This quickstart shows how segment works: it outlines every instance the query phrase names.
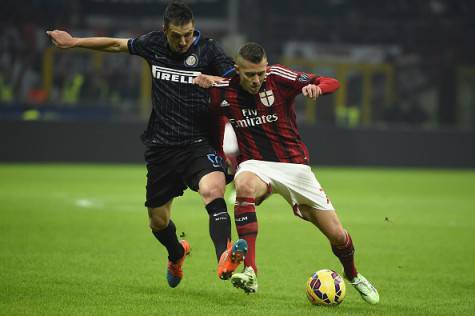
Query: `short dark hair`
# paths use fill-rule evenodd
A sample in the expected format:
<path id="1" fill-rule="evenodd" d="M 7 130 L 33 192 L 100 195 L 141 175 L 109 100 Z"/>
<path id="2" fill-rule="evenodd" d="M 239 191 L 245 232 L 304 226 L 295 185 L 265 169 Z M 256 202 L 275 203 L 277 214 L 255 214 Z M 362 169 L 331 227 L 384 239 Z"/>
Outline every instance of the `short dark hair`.
<path id="1" fill-rule="evenodd" d="M 254 42 L 250 42 L 245 44 L 239 49 L 238 55 L 242 57 L 244 59 L 255 64 L 257 64 L 261 62 L 265 57 L 266 59 L 266 53 L 264 49 L 261 45 Z"/>
<path id="2" fill-rule="evenodd" d="M 167 6 L 164 13 L 164 27 L 168 27 L 170 23 L 179 26 L 186 24 L 191 21 L 193 21 L 193 13 L 188 5 L 180 1 L 171 1 Z"/>

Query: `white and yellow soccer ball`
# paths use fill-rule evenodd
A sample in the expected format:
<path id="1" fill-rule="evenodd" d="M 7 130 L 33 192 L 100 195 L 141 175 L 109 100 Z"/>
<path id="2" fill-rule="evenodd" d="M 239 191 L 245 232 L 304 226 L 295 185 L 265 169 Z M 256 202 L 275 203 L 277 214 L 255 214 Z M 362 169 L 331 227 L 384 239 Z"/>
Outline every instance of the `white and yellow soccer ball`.
<path id="1" fill-rule="evenodd" d="M 312 304 L 317 305 L 326 305 L 328 306 L 340 304 L 344 299 L 346 292 L 346 286 L 344 280 L 339 274 L 332 270 L 327 269 L 323 269 L 314 273 L 308 280 L 306 284 L 306 291 L 307 297 Z"/>

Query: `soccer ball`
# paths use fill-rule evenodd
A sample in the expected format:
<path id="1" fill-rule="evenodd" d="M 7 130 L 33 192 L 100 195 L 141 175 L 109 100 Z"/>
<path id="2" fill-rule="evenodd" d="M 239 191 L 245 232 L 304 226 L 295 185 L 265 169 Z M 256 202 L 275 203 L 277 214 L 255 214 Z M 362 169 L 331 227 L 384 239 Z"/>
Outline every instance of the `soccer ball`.
<path id="1" fill-rule="evenodd" d="M 327 269 L 323 269 L 314 273 L 308 280 L 306 284 L 306 291 L 307 297 L 312 304 L 317 305 L 339 305 L 343 300 L 346 293 L 346 286 L 344 280 L 339 274 L 332 270 Z"/>

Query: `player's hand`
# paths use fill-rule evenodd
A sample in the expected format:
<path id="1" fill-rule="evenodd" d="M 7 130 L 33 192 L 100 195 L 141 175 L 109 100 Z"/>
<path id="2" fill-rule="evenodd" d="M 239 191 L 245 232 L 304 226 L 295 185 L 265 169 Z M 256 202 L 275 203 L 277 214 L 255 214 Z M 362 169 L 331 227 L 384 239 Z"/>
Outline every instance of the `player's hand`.
<path id="1" fill-rule="evenodd" d="M 302 94 L 307 97 L 311 99 L 316 100 L 322 93 L 321 88 L 314 84 L 310 84 L 302 88 Z"/>
<path id="2" fill-rule="evenodd" d="M 202 88 L 209 88 L 219 82 L 223 81 L 225 79 L 223 78 L 218 76 L 214 76 L 202 74 L 199 75 L 193 79 L 193 84 L 197 84 L 198 85 Z"/>
<path id="3" fill-rule="evenodd" d="M 60 48 L 70 48 L 75 46 L 77 42 L 77 38 L 72 37 L 70 34 L 64 31 L 56 30 L 52 30 L 54 31 L 46 31 L 46 33 L 51 39 L 54 45 Z"/>

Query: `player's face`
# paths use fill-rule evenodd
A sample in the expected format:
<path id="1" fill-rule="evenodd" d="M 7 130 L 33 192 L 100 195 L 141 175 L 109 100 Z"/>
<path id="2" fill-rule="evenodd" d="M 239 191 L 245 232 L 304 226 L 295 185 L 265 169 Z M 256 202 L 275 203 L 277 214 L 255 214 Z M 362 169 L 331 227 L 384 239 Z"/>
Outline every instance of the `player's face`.
<path id="1" fill-rule="evenodd" d="M 191 20 L 189 23 L 181 25 L 175 25 L 171 23 L 168 26 L 164 27 L 164 32 L 166 36 L 169 46 L 172 51 L 176 53 L 182 54 L 188 51 L 193 42 L 194 26 L 193 22 Z"/>
<path id="2" fill-rule="evenodd" d="M 258 93 L 266 77 L 266 71 L 268 63 L 265 57 L 259 64 L 255 64 L 246 60 L 242 58 L 238 57 L 237 59 L 236 70 L 240 77 L 240 84 L 243 88 L 243 89 L 252 94 Z"/>

